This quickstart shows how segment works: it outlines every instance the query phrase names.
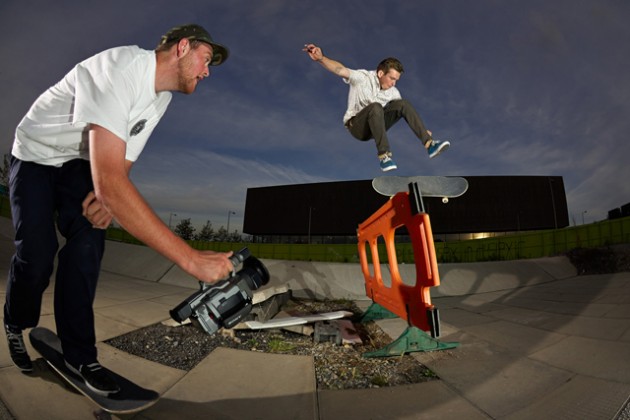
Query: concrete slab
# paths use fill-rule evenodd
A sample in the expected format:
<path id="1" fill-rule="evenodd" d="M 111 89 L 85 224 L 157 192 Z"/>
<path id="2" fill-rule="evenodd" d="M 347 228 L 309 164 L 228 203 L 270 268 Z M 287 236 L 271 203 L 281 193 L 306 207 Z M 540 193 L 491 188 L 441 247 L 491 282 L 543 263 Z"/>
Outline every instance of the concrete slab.
<path id="1" fill-rule="evenodd" d="M 451 309 L 463 307 L 464 308 L 472 313 L 482 314 L 493 311 L 506 308 L 506 306 L 496 302 L 501 302 L 501 299 L 507 294 L 506 290 L 501 292 L 493 292 L 476 295 L 471 295 L 451 297 L 437 297 L 432 299 L 432 303 L 446 313 Z"/>
<path id="2" fill-rule="evenodd" d="M 143 301 L 130 302 L 112 306 L 97 309 L 95 313 L 103 317 L 133 326 L 136 329 L 159 322 L 169 318 L 169 310 L 173 308 L 164 304 L 156 303 L 152 301 L 142 300 Z"/>
<path id="3" fill-rule="evenodd" d="M 325 420 L 352 419 L 391 420 L 390 419 L 405 420 L 409 419 L 466 420 L 488 419 L 489 417 L 453 391 L 442 380 L 392 388 L 386 388 L 359 390 L 322 390 L 318 392 L 320 419 Z"/>
<path id="4" fill-rule="evenodd" d="M 579 374 L 623 383 L 630 384 L 630 343 L 624 342 L 610 341 L 571 336 L 531 355 L 531 358 L 559 368 Z"/>
<path id="5" fill-rule="evenodd" d="M 540 258 L 527 260 L 534 263 L 542 270 L 548 273 L 553 279 L 565 279 L 577 276 L 577 270 L 567 257 L 561 256 L 556 257 Z"/>
<path id="6" fill-rule="evenodd" d="M 440 311 L 440 319 L 443 323 L 447 323 L 456 325 L 463 327 L 488 323 L 493 322 L 495 318 L 461 309 L 457 308 L 450 308 L 445 310 L 437 304 Z"/>
<path id="7" fill-rule="evenodd" d="M 218 348 L 161 397 L 157 404 L 141 413 L 141 418 L 160 420 L 176 418 L 199 419 L 215 418 L 220 419 L 317 419 L 316 387 L 312 357 L 269 354 L 222 348 Z"/>
<path id="8" fill-rule="evenodd" d="M 466 333 L 461 333 L 445 337 L 443 341 L 455 341 L 460 343 L 460 347 L 448 351 L 425 353 L 415 353 L 414 357 L 433 371 L 444 381 L 464 398 L 493 418 L 501 418 L 517 410 L 525 407 L 558 387 L 571 378 L 571 373 L 527 358 L 517 357 L 511 352 L 497 345 L 491 344 Z"/>
<path id="9" fill-rule="evenodd" d="M 442 341 L 460 341 L 460 348 L 438 353 L 416 353 L 416 357 L 435 372 L 440 378 L 454 387 L 465 398 L 495 418 L 592 418 L 611 418 L 629 396 L 627 387 L 630 383 L 627 355 L 630 324 L 624 308 L 625 297 L 628 291 L 627 273 L 604 276 L 591 276 L 555 280 L 531 286 L 515 288 L 503 293 L 492 292 L 467 296 L 444 298 L 449 310 L 441 312 L 441 319 L 456 333 L 443 334 Z M 572 409 L 550 409 L 557 400 L 559 406 L 574 403 Z M 584 401 L 588 401 L 589 410 L 582 409 Z M 573 382 L 577 374 L 586 379 Z M 588 395 L 589 386 L 599 388 Z M 553 393 L 558 394 L 555 400 L 547 397 Z M 438 298 L 433 301 L 438 307 L 442 299 Z M 497 322 L 487 322 L 490 318 Z M 537 406 L 545 398 L 545 403 Z"/>
<path id="10" fill-rule="evenodd" d="M 555 419 L 574 419 L 607 420 L 615 419 L 618 411 L 630 394 L 630 387 L 626 384 L 616 383 L 578 375 L 540 399 L 536 400 L 530 405 L 517 412 L 505 417 L 506 420 Z"/>
<path id="11" fill-rule="evenodd" d="M 497 310 L 490 313 L 490 315 L 496 319 L 500 319 L 511 322 L 516 324 L 525 325 L 538 328 L 545 324 L 551 324 L 555 321 L 560 323 L 567 318 L 562 315 L 536 310 L 526 309 L 504 305 L 504 309 Z"/>
<path id="12" fill-rule="evenodd" d="M 466 327 L 466 332 L 473 335 L 490 344 L 502 347 L 522 357 L 546 348 L 564 340 L 567 336 L 565 335 L 546 331 L 542 331 L 538 329 L 499 320 L 494 322 L 478 325 L 474 325 Z"/>
<path id="13" fill-rule="evenodd" d="M 178 382 L 186 375 L 185 371 L 166 366 L 135 356 L 103 343 L 98 343 L 97 346 L 100 362 L 112 370 L 123 375 L 130 380 L 146 388 L 152 389 L 162 395 L 168 391 L 172 386 Z"/>
<path id="14" fill-rule="evenodd" d="M 603 340 L 618 340 L 629 328 L 628 319 L 614 319 L 580 316 L 558 315 L 541 324 L 540 328 L 546 330 L 568 335 L 592 338 Z"/>
<path id="15" fill-rule="evenodd" d="M 175 265 L 149 247 L 110 241 L 108 241 L 102 263 L 102 271 L 122 275 L 126 277 L 152 281 L 157 282 Z"/>
<path id="16" fill-rule="evenodd" d="M 121 322 L 108 317 L 104 317 L 96 313 L 95 315 L 96 341 L 104 341 L 136 330 L 139 328 L 133 325 Z"/>
<path id="17" fill-rule="evenodd" d="M 561 278 L 567 278 L 570 273 L 575 271 L 565 257 L 557 257 L 548 262 L 541 260 L 528 260 L 451 264 L 440 264 L 439 269 L 441 285 L 431 290 L 432 297 L 445 296 L 457 296 L 513 289 L 521 287 L 542 284 Z M 412 265 L 406 269 L 414 269 Z"/>
<path id="18" fill-rule="evenodd" d="M 0 369 L 0 396 L 11 414 L 17 419 L 46 419 L 63 418 L 72 420 L 94 418 L 93 413 L 96 409 L 87 398 L 67 387 L 61 381 L 47 366 L 44 360 L 35 363 L 34 372 L 29 375 L 22 374 L 18 369 L 12 366 Z"/>
<path id="19" fill-rule="evenodd" d="M 173 265 L 159 280 L 160 284 L 177 286 L 191 290 L 199 290 L 199 283 L 196 279 L 189 275 L 177 266 Z"/>
<path id="20" fill-rule="evenodd" d="M 180 294 L 188 296 L 191 291 L 187 288 L 158 283 L 152 283 L 144 280 L 140 280 L 111 273 L 101 273 L 97 291 L 97 299 L 101 299 L 105 298 L 120 302 L 127 302 L 141 300 L 153 299 L 174 294 Z M 196 286 L 198 289 L 198 282 Z"/>

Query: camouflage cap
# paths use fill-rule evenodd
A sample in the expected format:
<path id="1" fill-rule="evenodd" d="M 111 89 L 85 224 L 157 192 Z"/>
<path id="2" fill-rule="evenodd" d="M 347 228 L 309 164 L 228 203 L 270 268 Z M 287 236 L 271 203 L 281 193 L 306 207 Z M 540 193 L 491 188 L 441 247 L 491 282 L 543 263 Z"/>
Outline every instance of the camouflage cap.
<path id="1" fill-rule="evenodd" d="M 158 46 L 186 38 L 190 40 L 196 40 L 204 42 L 212 46 L 213 52 L 213 56 L 210 65 L 215 66 L 222 64 L 229 57 L 229 50 L 224 46 L 213 41 L 209 33 L 201 26 L 194 24 L 188 24 L 186 25 L 174 27 L 162 36 L 161 40 Z"/>

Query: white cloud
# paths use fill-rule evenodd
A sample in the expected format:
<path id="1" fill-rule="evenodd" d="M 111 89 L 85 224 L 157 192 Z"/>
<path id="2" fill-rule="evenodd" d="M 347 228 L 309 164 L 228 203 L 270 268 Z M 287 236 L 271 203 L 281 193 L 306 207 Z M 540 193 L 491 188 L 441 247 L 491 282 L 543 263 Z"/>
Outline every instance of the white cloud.
<path id="1" fill-rule="evenodd" d="M 224 218 L 228 210 L 244 208 L 246 187 L 338 180 L 365 179 L 380 175 L 373 142 L 361 143 L 351 137 L 340 123 L 346 104 L 347 86 L 300 51 L 305 42 L 317 42 L 330 56 L 353 68 L 373 68 L 385 55 L 397 55 L 407 67 L 399 86 L 404 96 L 413 102 L 437 138 L 449 138 L 454 146 L 444 155 L 430 161 L 403 123 L 393 129 L 390 135 L 400 174 L 514 175 L 527 174 L 564 176 L 570 212 L 587 211 L 594 220 L 605 218 L 607 210 L 628 202 L 627 134 L 630 130 L 630 84 L 626 73 L 630 65 L 629 27 L 625 21 L 630 5 L 619 1 L 581 2 L 572 1 L 505 3 L 488 0 L 472 2 L 414 2 L 395 0 L 382 8 L 374 2 L 325 0 L 308 3 L 283 0 L 265 1 L 190 1 L 185 8 L 173 8 L 167 1 L 89 1 L 82 9 L 55 3 L 6 1 L 0 4 L 0 36 L 9 41 L 19 32 L 21 41 L 1 43 L 0 54 L 9 58 L 0 74 L 5 91 L 0 103 L 0 150 L 9 151 L 15 127 L 36 96 L 82 58 L 105 47 L 133 43 L 151 49 L 163 33 L 173 25 L 195 21 L 206 25 L 215 39 L 231 48 L 232 57 L 190 96 L 177 95 L 134 170 L 134 179 L 158 211 Z"/>

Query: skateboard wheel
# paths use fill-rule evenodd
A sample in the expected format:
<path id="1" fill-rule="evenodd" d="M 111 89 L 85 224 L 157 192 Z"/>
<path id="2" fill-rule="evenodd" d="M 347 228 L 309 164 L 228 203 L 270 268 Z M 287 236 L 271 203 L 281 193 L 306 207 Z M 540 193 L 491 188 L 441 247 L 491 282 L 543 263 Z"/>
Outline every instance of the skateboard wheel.
<path id="1" fill-rule="evenodd" d="M 444 204 L 448 203 L 449 200 L 448 197 L 444 197 L 443 196 L 442 201 Z"/>

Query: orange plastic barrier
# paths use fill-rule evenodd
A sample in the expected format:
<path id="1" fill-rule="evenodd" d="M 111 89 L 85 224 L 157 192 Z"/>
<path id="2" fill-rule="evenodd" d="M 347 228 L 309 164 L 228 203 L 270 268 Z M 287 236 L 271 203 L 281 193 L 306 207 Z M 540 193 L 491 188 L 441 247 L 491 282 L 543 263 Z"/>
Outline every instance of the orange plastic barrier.
<path id="1" fill-rule="evenodd" d="M 420 211 L 414 214 L 409 193 L 402 192 L 397 194 L 358 227 L 358 244 L 361 268 L 365 278 L 366 293 L 373 301 L 406 320 L 409 324 L 425 331 L 430 331 L 433 337 L 439 336 L 439 322 L 436 309 L 431 303 L 430 288 L 440 284 L 436 257 L 429 215 Z M 396 230 L 404 224 L 412 241 L 416 271 L 415 284 L 411 285 L 402 281 L 398 268 L 394 238 Z M 381 266 L 378 250 L 378 238 L 383 238 L 387 253 L 391 276 L 391 286 L 384 284 L 381 272 Z M 370 272 L 366 250 L 369 246 L 374 274 Z"/>

